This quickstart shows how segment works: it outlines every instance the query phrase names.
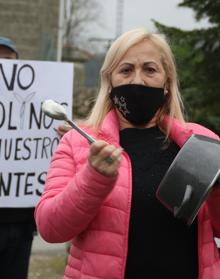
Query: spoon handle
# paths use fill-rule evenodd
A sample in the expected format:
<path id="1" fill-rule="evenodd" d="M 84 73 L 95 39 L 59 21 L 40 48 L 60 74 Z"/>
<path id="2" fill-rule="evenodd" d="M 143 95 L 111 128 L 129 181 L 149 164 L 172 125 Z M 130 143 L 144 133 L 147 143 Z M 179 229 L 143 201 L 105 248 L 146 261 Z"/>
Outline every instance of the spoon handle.
<path id="1" fill-rule="evenodd" d="M 68 122 L 69 125 L 76 130 L 83 136 L 87 139 L 90 144 L 96 141 L 93 137 L 88 134 L 75 124 L 75 123 L 68 119 L 64 120 L 67 122 Z"/>

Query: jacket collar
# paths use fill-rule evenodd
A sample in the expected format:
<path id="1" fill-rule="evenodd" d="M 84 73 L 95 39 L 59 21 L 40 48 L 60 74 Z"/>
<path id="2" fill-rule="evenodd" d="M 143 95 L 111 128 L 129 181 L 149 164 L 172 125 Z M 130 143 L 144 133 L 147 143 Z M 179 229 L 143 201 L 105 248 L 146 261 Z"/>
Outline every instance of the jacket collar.
<path id="1" fill-rule="evenodd" d="M 181 148 L 185 143 L 193 134 L 193 129 L 187 127 L 187 123 L 180 122 L 178 119 L 170 117 L 171 116 L 166 115 L 163 120 L 163 121 L 162 125 L 165 127 L 170 127 L 169 136 L 170 139 L 172 140 Z"/>
<path id="2" fill-rule="evenodd" d="M 115 109 L 110 110 L 102 122 L 101 128 L 99 132 L 99 136 L 105 138 L 105 140 L 115 144 L 116 144 L 117 147 L 119 144 L 120 139 L 119 138 L 119 132 L 120 128 L 118 118 Z"/>
<path id="3" fill-rule="evenodd" d="M 164 118 L 162 125 L 165 127 L 170 126 L 170 132 L 169 136 L 171 140 L 172 140 L 181 148 L 184 144 L 189 138 L 193 133 L 193 129 L 188 129 L 186 124 L 182 123 L 178 120 L 167 115 Z M 116 145 L 117 147 L 119 144 L 119 131 L 120 129 L 117 115 L 116 114 L 115 109 L 112 109 L 106 116 L 101 126 L 101 128 L 99 132 L 99 135 L 102 139 L 102 137 L 106 140 Z"/>

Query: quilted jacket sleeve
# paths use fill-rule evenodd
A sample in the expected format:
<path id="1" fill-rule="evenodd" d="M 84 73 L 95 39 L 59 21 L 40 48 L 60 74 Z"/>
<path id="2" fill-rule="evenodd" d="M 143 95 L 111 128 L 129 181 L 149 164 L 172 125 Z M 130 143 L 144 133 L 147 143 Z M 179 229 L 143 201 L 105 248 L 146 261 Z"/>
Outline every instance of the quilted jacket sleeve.
<path id="1" fill-rule="evenodd" d="M 107 177 L 99 173 L 86 162 L 78 172 L 76 172 L 73 151 L 76 134 L 69 132 L 61 140 L 55 153 L 54 154 L 49 168 L 44 192 L 35 210 L 35 217 L 38 230 L 43 238 L 47 241 L 52 243 L 59 242 L 64 242 L 69 240 L 84 230 L 95 216 L 99 210 L 103 202 L 114 186 L 117 177 Z"/>
<path id="2" fill-rule="evenodd" d="M 220 185 L 218 184 L 219 185 L 215 185 L 207 200 L 210 215 L 213 228 L 215 237 L 216 237 L 220 238 Z"/>

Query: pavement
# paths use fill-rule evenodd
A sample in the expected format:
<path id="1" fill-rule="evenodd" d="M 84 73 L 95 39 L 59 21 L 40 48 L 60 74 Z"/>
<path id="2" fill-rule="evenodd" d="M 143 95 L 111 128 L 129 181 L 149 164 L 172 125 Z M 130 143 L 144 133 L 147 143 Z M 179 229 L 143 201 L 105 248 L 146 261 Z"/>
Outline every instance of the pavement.
<path id="1" fill-rule="evenodd" d="M 50 278 L 57 279 L 61 279 L 63 276 L 66 264 L 67 256 L 67 243 L 55 244 L 51 244 L 44 241 L 39 234 L 34 237 L 31 254 L 28 275 L 28 279 L 46 279 Z"/>
<path id="2" fill-rule="evenodd" d="M 48 243 L 42 239 L 42 238 L 38 233 L 34 238 L 32 246 L 32 254 L 34 254 L 44 252 L 62 252 L 66 252 L 67 243 L 59 243 L 58 244 Z"/>

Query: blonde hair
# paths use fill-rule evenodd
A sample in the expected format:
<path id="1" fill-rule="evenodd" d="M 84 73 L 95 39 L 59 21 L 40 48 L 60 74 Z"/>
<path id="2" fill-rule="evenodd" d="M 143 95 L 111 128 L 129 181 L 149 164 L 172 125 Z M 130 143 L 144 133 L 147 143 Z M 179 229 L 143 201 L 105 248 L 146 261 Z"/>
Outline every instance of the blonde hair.
<path id="1" fill-rule="evenodd" d="M 111 46 L 107 53 L 102 67 L 100 73 L 101 77 L 101 81 L 100 88 L 96 101 L 92 110 L 86 122 L 88 126 L 92 126 L 95 129 L 99 129 L 101 124 L 103 120 L 106 115 L 113 107 L 112 103 L 109 97 L 109 93 L 112 87 L 111 84 L 111 74 L 123 57 L 128 50 L 130 48 L 146 39 L 154 44 L 156 48 L 160 51 L 161 57 L 161 61 L 165 71 L 167 79 L 166 84 L 166 89 L 169 91 L 166 95 L 166 101 L 164 105 L 161 109 L 159 114 L 157 118 L 157 123 L 159 126 L 165 114 L 178 119 L 183 122 L 184 122 L 183 112 L 182 114 L 183 105 L 180 94 L 178 89 L 178 85 L 176 69 L 175 62 L 172 52 L 169 45 L 163 36 L 159 34 L 149 33 L 143 28 L 139 28 L 127 32 L 121 35 Z M 166 132 L 168 133 L 169 127 Z"/>

